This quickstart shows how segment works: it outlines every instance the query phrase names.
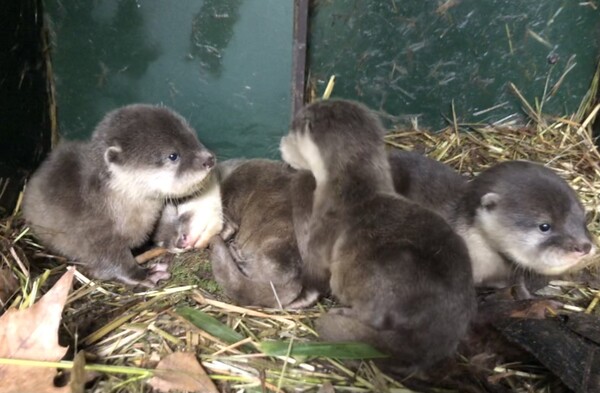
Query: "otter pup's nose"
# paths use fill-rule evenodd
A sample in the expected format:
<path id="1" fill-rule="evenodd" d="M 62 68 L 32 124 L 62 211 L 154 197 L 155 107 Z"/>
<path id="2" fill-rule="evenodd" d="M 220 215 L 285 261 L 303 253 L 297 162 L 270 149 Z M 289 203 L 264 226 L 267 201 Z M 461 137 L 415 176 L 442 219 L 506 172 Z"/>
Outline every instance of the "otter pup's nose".
<path id="1" fill-rule="evenodd" d="M 582 247 L 582 251 L 586 254 L 589 253 L 592 247 L 591 243 L 584 243 Z"/>
<path id="2" fill-rule="evenodd" d="M 590 251 L 592 247 L 591 243 L 587 242 L 583 242 L 585 243 L 574 244 L 572 248 L 572 249 L 574 252 L 578 252 L 584 254 L 588 254 Z"/>

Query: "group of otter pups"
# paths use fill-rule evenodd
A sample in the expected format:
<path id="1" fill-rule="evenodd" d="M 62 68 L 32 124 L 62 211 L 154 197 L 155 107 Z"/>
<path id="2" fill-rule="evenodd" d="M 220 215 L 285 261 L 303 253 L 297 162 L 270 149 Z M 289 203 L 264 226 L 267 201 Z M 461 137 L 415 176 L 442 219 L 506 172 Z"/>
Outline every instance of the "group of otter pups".
<path id="1" fill-rule="evenodd" d="M 23 214 L 38 238 L 49 248 L 81 264 L 96 278 L 118 280 L 128 284 L 152 286 L 169 276 L 163 263 L 146 269 L 136 263 L 131 251 L 152 237 L 156 243 L 175 251 L 204 247 L 210 243 L 212 268 L 216 279 L 235 302 L 245 305 L 287 308 L 309 307 L 321 296 L 332 295 L 343 307 L 332 309 L 317 320 L 317 330 L 324 341 L 364 341 L 391 355 L 395 366 L 408 371 L 426 368 L 452 354 L 466 333 L 476 308 L 475 286 L 511 284 L 514 270 L 530 270 L 543 275 L 560 274 L 580 264 L 583 258 L 596 252 L 585 223 L 585 212 L 574 191 L 554 172 L 538 164 L 521 161 L 500 163 L 469 180 L 443 164 L 416 153 L 399 151 L 387 153 L 383 141 L 385 130 L 377 117 L 362 104 L 343 99 L 313 103 L 300 110 L 280 145 L 283 162 L 259 159 L 226 161 L 217 165 L 213 154 L 204 147 L 183 118 L 167 108 L 134 104 L 109 113 L 96 129 L 89 142 L 66 142 L 55 149 L 30 180 L 24 195 Z"/>

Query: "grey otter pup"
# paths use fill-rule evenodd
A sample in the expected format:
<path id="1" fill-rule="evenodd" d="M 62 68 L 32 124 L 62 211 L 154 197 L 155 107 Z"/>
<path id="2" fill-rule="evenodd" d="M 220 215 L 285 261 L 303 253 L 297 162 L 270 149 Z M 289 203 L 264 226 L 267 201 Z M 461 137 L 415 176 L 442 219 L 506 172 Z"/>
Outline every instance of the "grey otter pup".
<path id="1" fill-rule="evenodd" d="M 514 270 L 525 269 L 544 275 L 554 275 L 563 273 L 580 264 L 583 258 L 596 252 L 586 225 L 585 211 L 573 189 L 552 170 L 539 164 L 525 161 L 508 161 L 493 166 L 469 181 L 442 163 L 411 152 L 394 151 L 389 158 L 397 192 L 443 215 L 466 241 L 472 262 L 475 285 L 507 286 Z"/>
<path id="2" fill-rule="evenodd" d="M 292 124 L 289 134 L 282 139 L 280 147 L 283 159 L 296 168 L 311 170 L 316 182 L 309 226 L 309 237 L 303 266 L 306 284 L 321 290 L 326 287 L 346 308 L 331 311 L 317 321 L 317 329 L 323 339 L 331 341 L 364 341 L 394 356 L 394 363 L 408 371 L 429 366 L 454 352 L 460 339 L 465 335 L 475 309 L 475 298 L 468 252 L 463 241 L 440 216 L 400 196 L 395 193 L 383 140 L 384 130 L 379 120 L 365 106 L 349 101 L 324 101 L 309 105 L 299 112 Z"/>
<path id="3" fill-rule="evenodd" d="M 396 150 L 392 150 L 388 155 L 395 190 L 400 194 L 417 203 L 433 210 L 452 223 L 450 219 L 456 210 L 456 206 L 466 188 L 469 178 L 460 174 L 450 167 L 440 162 L 425 156 L 416 152 Z"/>
<path id="4" fill-rule="evenodd" d="M 213 272 L 217 281 L 236 303 L 247 305 L 296 308 L 307 305 L 317 297 L 304 301 L 298 299 L 302 292 L 301 260 L 293 227 L 290 185 L 296 172 L 283 162 L 261 159 L 251 160 L 228 160 L 219 165 L 223 207 L 232 237 L 228 245 L 220 236 L 215 236 L 211 241 L 211 259 Z M 223 234 L 226 240 L 230 235 Z"/>
<path id="5" fill-rule="evenodd" d="M 84 266 L 94 278 L 113 279 L 129 284 L 155 285 L 157 281 L 169 277 L 163 265 L 147 270 L 136 263 L 131 250 L 145 242 L 152 231 L 166 199 L 180 197 L 194 192 L 214 166 L 214 156 L 198 140 L 194 132 L 183 118 L 165 107 L 138 104 L 124 107 L 108 113 L 95 129 L 90 141 L 84 142 L 66 142 L 59 145 L 42 164 L 30 179 L 24 195 L 23 214 L 35 234 L 44 245 Z"/>

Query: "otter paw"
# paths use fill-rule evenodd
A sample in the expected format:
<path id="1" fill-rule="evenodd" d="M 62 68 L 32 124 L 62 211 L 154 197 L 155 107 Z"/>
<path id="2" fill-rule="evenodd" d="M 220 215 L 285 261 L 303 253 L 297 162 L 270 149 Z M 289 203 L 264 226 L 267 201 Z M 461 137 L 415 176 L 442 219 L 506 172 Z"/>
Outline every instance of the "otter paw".
<path id="1" fill-rule="evenodd" d="M 288 304 L 286 308 L 291 309 L 298 309 L 307 308 L 315 304 L 321 294 L 315 290 L 305 290 L 307 291 L 302 291 L 299 297 L 289 304 Z"/>
<path id="2" fill-rule="evenodd" d="M 159 262 L 150 267 L 147 272 L 147 278 L 139 284 L 147 287 L 152 288 L 156 286 L 160 280 L 165 280 L 170 278 L 170 274 L 167 270 L 168 264 L 163 262 Z"/>
<path id="3" fill-rule="evenodd" d="M 224 215 L 223 219 L 223 223 L 221 233 L 221 237 L 222 237 L 224 241 L 229 241 L 238 230 L 239 226 L 228 217 Z"/>

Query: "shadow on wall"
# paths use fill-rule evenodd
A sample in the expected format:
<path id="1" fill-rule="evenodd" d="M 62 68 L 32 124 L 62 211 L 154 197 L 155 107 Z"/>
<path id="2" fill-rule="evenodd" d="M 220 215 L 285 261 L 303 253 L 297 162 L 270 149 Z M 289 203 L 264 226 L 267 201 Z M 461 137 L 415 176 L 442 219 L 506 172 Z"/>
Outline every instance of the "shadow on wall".
<path id="1" fill-rule="evenodd" d="M 43 12 L 43 0 L 24 0 L 22 1 L 4 1 L 0 3 L 0 22 L 3 32 L 0 37 L 0 86 L 2 93 L 0 97 L 0 127 L 0 217 L 11 214 L 28 175 L 36 168 L 50 148 L 53 133 L 52 126 L 54 116 L 51 112 L 51 81 L 48 77 L 48 52 L 47 48 L 48 36 L 44 18 L 39 17 Z"/>
<path id="2" fill-rule="evenodd" d="M 125 79 L 138 80 L 145 74 L 150 64 L 160 56 L 161 51 L 157 44 L 148 41 L 145 33 L 143 14 L 137 11 L 137 3 L 133 0 L 119 1 L 112 18 L 108 20 L 100 20 L 93 14 L 98 12 L 98 6 L 84 2 L 56 2 L 52 11 L 55 34 L 52 53 L 59 53 L 56 68 L 60 70 L 57 80 L 58 99 L 62 106 L 65 97 L 77 97 L 68 101 L 69 111 L 100 120 L 105 112 L 98 106 L 98 90 L 103 91 L 104 96 L 123 102 L 140 102 L 140 95 L 132 83 L 127 83 Z M 76 124 L 69 124 L 69 135 L 85 135 L 88 127 L 86 122 L 80 121 Z M 68 79 L 68 83 L 63 83 L 61 75 Z M 98 42 L 97 37 L 102 37 L 102 42 Z M 81 25 L 86 27 L 82 33 Z M 83 47 L 87 53 L 81 53 Z"/>
<path id="3" fill-rule="evenodd" d="M 199 12 L 195 14 L 192 24 L 192 30 L 190 39 L 191 43 L 190 54 L 194 57 L 199 57 L 201 67 L 210 73 L 213 77 L 219 77 L 222 72 L 222 53 L 229 43 L 233 35 L 233 28 L 239 17 L 239 8 L 242 2 L 241 0 L 205 0 Z"/>

